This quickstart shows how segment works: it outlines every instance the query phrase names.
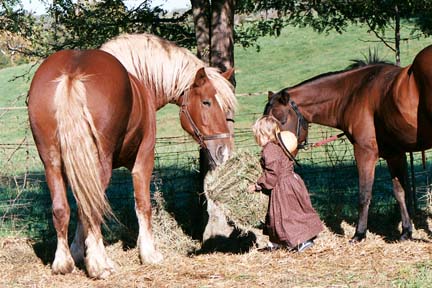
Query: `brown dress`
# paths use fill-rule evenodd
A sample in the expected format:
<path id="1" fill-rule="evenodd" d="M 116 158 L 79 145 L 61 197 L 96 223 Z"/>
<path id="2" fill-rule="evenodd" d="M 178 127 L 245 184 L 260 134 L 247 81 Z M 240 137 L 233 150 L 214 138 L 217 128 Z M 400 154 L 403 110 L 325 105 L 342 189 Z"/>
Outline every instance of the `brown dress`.
<path id="1" fill-rule="evenodd" d="M 271 190 L 269 197 L 269 202 L 265 226 L 264 233 L 268 235 L 271 242 L 286 245 L 293 248 L 299 244 L 315 237 L 323 230 L 323 226 L 318 215 L 312 206 L 307 188 L 299 175 L 294 172 L 294 162 L 288 158 L 280 146 L 272 142 L 268 142 L 263 148 L 261 155 L 261 163 L 263 170 L 263 174 L 257 181 L 257 185 L 264 190 Z"/>

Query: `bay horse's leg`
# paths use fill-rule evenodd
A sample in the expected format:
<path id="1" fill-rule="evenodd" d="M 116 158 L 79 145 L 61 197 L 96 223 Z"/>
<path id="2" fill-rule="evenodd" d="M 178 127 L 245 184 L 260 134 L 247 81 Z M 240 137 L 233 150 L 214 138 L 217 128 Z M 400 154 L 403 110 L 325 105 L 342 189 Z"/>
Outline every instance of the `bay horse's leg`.
<path id="1" fill-rule="evenodd" d="M 70 218 L 70 208 L 67 200 L 66 191 L 66 186 L 61 169 L 58 165 L 53 165 L 45 161 L 45 170 L 47 183 L 51 194 L 53 214 L 53 222 L 57 235 L 57 247 L 54 260 L 52 266 L 53 274 L 62 274 L 71 273 L 75 267 L 73 258 L 71 256 L 68 243 L 68 229 Z M 60 155 L 58 158 L 60 164 Z"/>
<path id="2" fill-rule="evenodd" d="M 144 263 L 152 263 L 150 264 L 161 262 L 163 258 L 162 254 L 156 249 L 153 236 L 151 224 L 151 216 L 150 185 L 151 177 L 154 166 L 154 140 L 148 141 L 145 138 L 139 149 L 135 163 L 132 170 L 132 174 L 135 199 L 135 208 L 139 226 L 139 233 L 137 241 L 137 245 L 139 249 L 141 262 Z"/>
<path id="3" fill-rule="evenodd" d="M 388 159 L 386 159 L 390 173 L 392 178 L 394 195 L 399 204 L 400 208 L 402 225 L 402 232 L 400 240 L 407 240 L 412 238 L 412 225 L 408 210 L 406 205 L 405 198 L 405 193 L 406 189 L 409 189 L 408 184 L 408 170 L 405 152 L 401 154 L 396 156 Z"/>
<path id="4" fill-rule="evenodd" d="M 378 160 L 378 153 L 376 148 L 373 144 L 372 147 L 366 148 L 355 143 L 354 148 L 354 152 L 358 170 L 359 178 L 359 213 L 357 225 L 355 234 L 350 241 L 352 243 L 360 242 L 366 237 L 368 217 L 368 212 L 372 196 L 372 189 L 374 181 L 375 170 L 375 166 Z"/>

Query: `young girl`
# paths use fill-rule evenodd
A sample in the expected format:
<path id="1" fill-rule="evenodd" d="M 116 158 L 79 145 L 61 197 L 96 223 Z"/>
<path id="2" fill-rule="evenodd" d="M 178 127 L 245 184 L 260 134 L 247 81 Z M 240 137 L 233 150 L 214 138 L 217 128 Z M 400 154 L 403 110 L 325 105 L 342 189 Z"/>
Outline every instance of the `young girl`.
<path id="1" fill-rule="evenodd" d="M 264 116 L 257 120 L 253 127 L 253 131 L 257 144 L 262 147 L 261 158 L 261 165 L 263 169 L 263 173 L 256 183 L 248 187 L 248 192 L 259 191 L 269 194 L 269 204 L 267 212 L 264 230 L 264 234 L 269 236 L 270 243 L 264 250 L 271 250 L 283 247 L 301 252 L 309 248 L 313 245 L 313 239 L 323 230 L 323 226 L 318 215 L 312 206 L 306 186 L 300 176 L 294 172 L 294 163 L 288 156 L 282 145 L 277 139 L 277 135 L 280 130 L 278 120 L 272 116 Z M 297 149 L 297 139 L 292 133 L 293 139 L 287 146 L 291 146 L 290 153 Z"/>

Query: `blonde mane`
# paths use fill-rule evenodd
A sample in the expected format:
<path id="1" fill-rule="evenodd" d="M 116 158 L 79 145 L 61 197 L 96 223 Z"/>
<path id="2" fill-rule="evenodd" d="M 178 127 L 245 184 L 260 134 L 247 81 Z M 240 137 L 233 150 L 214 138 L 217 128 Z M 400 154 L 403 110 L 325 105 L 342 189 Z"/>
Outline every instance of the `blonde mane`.
<path id="1" fill-rule="evenodd" d="M 224 111 L 234 111 L 237 103 L 233 90 L 233 86 L 219 73 L 218 69 L 211 67 L 206 67 L 204 63 L 187 49 L 180 47 L 169 41 L 154 35 L 145 34 L 123 34 L 103 44 L 100 49 L 114 55 L 125 67 L 129 72 L 135 76 L 147 86 L 155 91 L 157 107 L 160 108 L 166 104 L 176 102 L 183 92 L 190 88 L 194 81 L 196 73 L 200 68 L 205 67 L 205 71 L 216 90 L 216 98 L 219 104 Z"/>

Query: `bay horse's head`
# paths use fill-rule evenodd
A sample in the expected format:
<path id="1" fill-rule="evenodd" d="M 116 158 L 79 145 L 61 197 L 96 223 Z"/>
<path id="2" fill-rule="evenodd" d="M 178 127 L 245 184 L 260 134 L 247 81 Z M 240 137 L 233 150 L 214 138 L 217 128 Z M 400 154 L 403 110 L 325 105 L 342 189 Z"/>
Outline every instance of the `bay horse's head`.
<path id="1" fill-rule="evenodd" d="M 199 144 L 203 148 L 207 151 L 210 161 L 210 166 L 219 165 L 226 161 L 231 154 L 233 147 L 233 131 L 231 131 L 228 121 L 232 121 L 231 117 L 227 116 L 232 114 L 234 107 L 227 105 L 223 100 L 224 95 L 217 95 L 222 92 L 216 88 L 206 72 L 205 68 L 200 68 L 196 74 L 194 82 L 189 89 L 185 91 L 178 101 L 181 106 L 180 113 L 180 119 L 183 129 L 189 133 Z M 221 74 L 224 81 L 232 75 L 233 69 Z M 232 89 L 227 93 L 231 93 L 230 97 L 234 96 Z M 230 101 L 235 102 L 231 99 Z"/>
<path id="2" fill-rule="evenodd" d="M 272 115 L 280 122 L 282 131 L 289 131 L 295 134 L 298 140 L 298 148 L 303 148 L 306 144 L 308 132 L 308 124 L 299 110 L 295 102 L 290 99 L 290 95 L 286 88 L 276 93 L 269 91 L 268 94 L 268 101 L 265 107 L 263 115 Z M 293 153 L 296 154 L 297 150 Z"/>

